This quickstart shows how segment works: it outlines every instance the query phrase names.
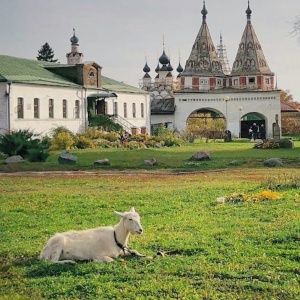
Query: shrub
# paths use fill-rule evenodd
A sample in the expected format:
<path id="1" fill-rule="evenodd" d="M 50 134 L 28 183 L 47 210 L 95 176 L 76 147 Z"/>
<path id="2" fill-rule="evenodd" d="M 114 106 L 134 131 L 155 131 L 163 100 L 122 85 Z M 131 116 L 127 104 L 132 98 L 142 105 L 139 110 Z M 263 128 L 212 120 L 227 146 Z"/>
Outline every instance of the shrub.
<path id="1" fill-rule="evenodd" d="M 75 138 L 75 147 L 79 149 L 95 148 L 95 143 L 93 143 L 93 141 L 86 137 L 81 135 L 80 135 Z"/>
<path id="2" fill-rule="evenodd" d="M 68 132 L 60 132 L 54 136 L 51 143 L 50 150 L 69 150 L 73 147 L 75 143 L 73 135 L 72 135 Z"/>
<path id="3" fill-rule="evenodd" d="M 94 127 L 88 127 L 85 131 L 81 133 L 81 135 L 87 138 L 92 140 L 94 139 L 98 139 L 103 137 L 104 135 L 104 133 L 96 128 Z"/>
<path id="4" fill-rule="evenodd" d="M 89 116 L 89 126 L 93 127 L 97 127 L 99 129 L 106 131 L 112 131 L 119 132 L 123 130 L 122 126 L 118 124 L 111 120 L 109 116 L 103 115 L 96 115 L 94 116 Z"/>
<path id="5" fill-rule="evenodd" d="M 109 141 L 104 139 L 101 139 L 97 140 L 97 146 L 100 148 L 110 148 L 114 145 Z"/>
<path id="6" fill-rule="evenodd" d="M 127 149 L 132 150 L 138 149 L 145 148 L 145 147 L 144 143 L 140 142 L 132 141 L 127 142 L 123 143 L 123 147 Z"/>
<path id="7" fill-rule="evenodd" d="M 45 161 L 49 155 L 47 148 L 48 148 L 48 144 L 44 142 L 39 138 L 34 133 L 29 130 L 20 130 L 14 131 L 14 130 L 10 133 L 5 134 L 0 137 L 0 152 L 1 152 L 9 156 L 19 155 L 28 160 L 37 162 L 41 161 Z"/>
<path id="8" fill-rule="evenodd" d="M 73 133 L 73 132 L 70 131 L 70 130 L 63 126 L 57 126 L 56 128 L 52 129 L 50 134 L 51 134 L 52 137 L 56 137 L 58 134 L 63 133 L 67 133 L 74 138 L 75 137 Z"/>

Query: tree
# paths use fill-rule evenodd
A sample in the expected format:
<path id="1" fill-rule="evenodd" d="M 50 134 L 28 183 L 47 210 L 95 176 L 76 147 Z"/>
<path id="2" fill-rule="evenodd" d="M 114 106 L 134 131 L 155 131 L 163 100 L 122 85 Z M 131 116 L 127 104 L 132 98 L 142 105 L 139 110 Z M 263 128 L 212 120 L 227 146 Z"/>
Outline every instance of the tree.
<path id="1" fill-rule="evenodd" d="M 297 16 L 294 22 L 293 23 L 293 29 L 291 33 L 293 34 L 291 35 L 298 36 L 298 40 L 300 43 L 300 16 Z"/>
<path id="2" fill-rule="evenodd" d="M 293 96 L 293 95 L 289 93 L 291 92 L 288 90 L 281 90 L 280 93 L 280 101 L 283 103 L 290 105 L 292 107 L 297 108 L 295 109 L 300 109 L 300 104 L 296 101 L 294 101 Z"/>
<path id="3" fill-rule="evenodd" d="M 51 62 L 57 62 L 57 59 L 53 59 L 54 55 L 54 51 L 53 50 L 49 45 L 47 42 L 41 47 L 41 48 L 38 52 L 37 60 L 39 60 Z"/>

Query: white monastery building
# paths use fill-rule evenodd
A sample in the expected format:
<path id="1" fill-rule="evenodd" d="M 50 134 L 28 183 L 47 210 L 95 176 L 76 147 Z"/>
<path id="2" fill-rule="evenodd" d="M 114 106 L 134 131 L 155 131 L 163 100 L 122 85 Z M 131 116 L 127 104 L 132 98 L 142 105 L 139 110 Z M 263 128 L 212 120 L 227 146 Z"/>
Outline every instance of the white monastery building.
<path id="1" fill-rule="evenodd" d="M 148 114 L 150 116 L 149 105 L 150 101 L 149 94 L 142 90 L 102 76 L 102 68 L 96 62 L 83 62 L 83 54 L 79 52 L 79 43 L 74 31 L 71 41 L 71 52 L 67 54 L 67 64 L 62 64 L 0 55 L 0 135 L 12 130 L 25 129 L 33 130 L 37 134 L 46 135 L 59 126 L 63 126 L 75 133 L 81 132 L 88 127 L 90 116 L 108 115 L 116 122 L 123 126 L 124 130 L 130 133 L 147 132 L 150 126 Z"/>
<path id="2" fill-rule="evenodd" d="M 184 130 L 190 116 L 208 112 L 226 120 L 226 127 L 235 137 L 248 137 L 249 128 L 255 122 L 258 126 L 264 125 L 266 129 L 266 137 L 272 137 L 275 123 L 281 127 L 281 113 L 280 92 L 275 85 L 274 74 L 269 67 L 260 43 L 253 28 L 251 20 L 252 13 L 249 2 L 246 12 L 246 24 L 232 68 L 230 68 L 227 57 L 226 49 L 221 36 L 220 43 L 216 49 L 212 40 L 206 20 L 208 12 L 204 2 L 202 12 L 202 23 L 194 43 L 189 57 L 183 69 L 180 63 L 177 69 L 178 75 L 176 79 L 172 74 L 173 69 L 164 49 L 155 70 L 157 74 L 153 82 L 149 74 L 150 70 L 147 61 L 143 70 L 145 74 L 141 82 L 142 89 L 151 92 L 151 125 L 162 123 L 179 131 Z"/>

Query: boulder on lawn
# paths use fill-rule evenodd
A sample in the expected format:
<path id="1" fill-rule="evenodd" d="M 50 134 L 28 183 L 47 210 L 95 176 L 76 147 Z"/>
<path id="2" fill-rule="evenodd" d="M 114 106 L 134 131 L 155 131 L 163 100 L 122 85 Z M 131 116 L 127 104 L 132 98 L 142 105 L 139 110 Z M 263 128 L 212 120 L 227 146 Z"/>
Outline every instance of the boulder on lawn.
<path id="1" fill-rule="evenodd" d="M 59 156 L 58 158 L 58 162 L 61 164 L 76 164 L 78 158 L 67 151 L 63 151 Z"/>
<path id="2" fill-rule="evenodd" d="M 98 160 L 93 163 L 94 166 L 109 166 L 111 165 L 109 159 L 105 158 L 104 159 Z"/>
<path id="3" fill-rule="evenodd" d="M 155 158 L 152 157 L 152 158 L 148 160 L 144 160 L 144 162 L 146 165 L 150 165 L 151 166 L 156 165 L 157 162 Z"/>
<path id="4" fill-rule="evenodd" d="M 265 160 L 263 163 L 263 165 L 270 167 L 282 166 L 283 164 L 282 160 L 279 158 L 272 158 Z"/>
<path id="5" fill-rule="evenodd" d="M 200 161 L 205 160 L 209 160 L 211 157 L 211 153 L 206 151 L 202 151 L 194 153 L 192 157 L 190 158 L 193 160 Z"/>
<path id="6" fill-rule="evenodd" d="M 14 155 L 16 156 L 11 156 L 7 158 L 6 159 L 4 162 L 4 164 L 10 164 L 19 163 L 23 163 L 24 161 L 23 157 L 19 155 Z"/>

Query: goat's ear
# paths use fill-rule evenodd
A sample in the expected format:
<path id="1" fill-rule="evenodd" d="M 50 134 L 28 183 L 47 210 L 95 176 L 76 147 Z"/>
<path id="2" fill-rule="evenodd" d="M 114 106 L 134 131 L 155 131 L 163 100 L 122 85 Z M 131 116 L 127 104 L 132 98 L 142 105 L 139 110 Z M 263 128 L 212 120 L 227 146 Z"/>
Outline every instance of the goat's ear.
<path id="1" fill-rule="evenodd" d="M 118 212 L 119 211 L 114 211 L 115 214 L 123 218 L 124 217 L 124 213 Z"/>
<path id="2" fill-rule="evenodd" d="M 135 212 L 135 210 L 133 206 L 130 210 L 130 212 Z"/>

